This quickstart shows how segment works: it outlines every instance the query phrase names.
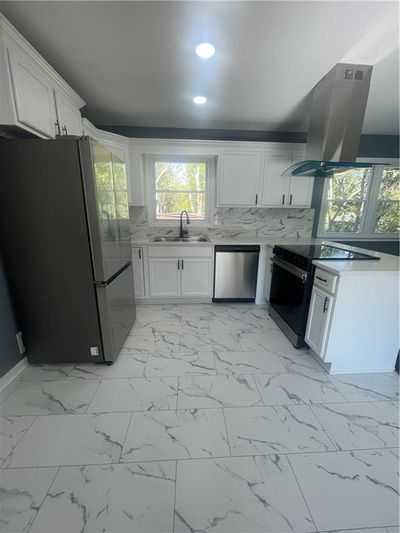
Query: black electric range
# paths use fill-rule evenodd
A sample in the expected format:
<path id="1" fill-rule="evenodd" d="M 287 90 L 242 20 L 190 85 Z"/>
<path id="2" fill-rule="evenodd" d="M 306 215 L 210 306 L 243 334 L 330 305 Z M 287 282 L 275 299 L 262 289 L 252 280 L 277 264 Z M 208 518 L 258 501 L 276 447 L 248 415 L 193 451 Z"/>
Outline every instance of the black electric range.
<path id="1" fill-rule="evenodd" d="M 315 268 L 312 260 L 380 260 L 378 257 L 325 244 L 316 245 L 293 245 L 275 246 L 273 250 L 274 255 L 272 259 L 272 275 L 269 302 L 270 306 L 269 310 L 271 316 L 284 333 L 296 348 L 306 346 L 304 339 L 306 328 L 311 294 L 313 283 Z"/>

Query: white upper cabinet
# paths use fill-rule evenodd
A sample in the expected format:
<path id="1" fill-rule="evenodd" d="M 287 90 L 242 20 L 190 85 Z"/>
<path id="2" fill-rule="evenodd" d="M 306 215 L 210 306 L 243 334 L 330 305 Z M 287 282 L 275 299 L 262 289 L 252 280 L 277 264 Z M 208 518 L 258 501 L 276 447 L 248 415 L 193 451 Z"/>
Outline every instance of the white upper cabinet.
<path id="1" fill-rule="evenodd" d="M 57 127 L 60 131 L 60 135 L 76 135 L 81 136 L 83 131 L 81 115 L 79 109 L 71 100 L 58 90 L 55 90 L 55 98 L 57 113 L 57 120 L 58 122 Z"/>
<path id="2" fill-rule="evenodd" d="M 287 179 L 290 180 L 289 187 L 289 207 L 310 207 L 312 198 L 314 179 L 309 177 L 292 176 L 292 177 Z M 304 160 L 304 151 L 300 151 L 298 152 L 293 152 L 291 164 Z"/>
<path id="3" fill-rule="evenodd" d="M 32 129 L 45 136 L 52 137 L 56 136 L 56 116 L 54 102 L 53 88 L 40 69 L 36 67 L 34 63 L 27 60 L 25 56 L 17 51 L 9 48 L 8 55 L 15 106 L 16 116 L 18 122 Z"/>
<path id="4" fill-rule="evenodd" d="M 218 163 L 219 193 L 218 198 L 220 206 L 256 206 L 259 202 L 259 187 L 261 172 L 262 152 L 249 152 L 241 151 L 234 153 L 223 153 L 219 159 Z"/>
<path id="5" fill-rule="evenodd" d="M 82 131 L 80 109 L 86 104 L 34 48 L 23 37 L 8 21 L 4 16 L 0 14 L 0 125 L 4 128 L 16 126 L 44 138 L 53 138 L 57 135 L 73 134 L 81 135 Z"/>
<path id="6" fill-rule="evenodd" d="M 304 151 L 294 151 L 291 149 L 283 149 L 276 152 L 271 151 L 265 154 L 264 170 L 262 188 L 262 196 L 261 205 L 264 207 L 306 208 L 310 207 L 311 203 L 314 179 L 308 177 L 282 176 L 282 173 L 295 163 L 304 159 Z"/>
<path id="7" fill-rule="evenodd" d="M 289 192 L 289 183 L 287 178 L 282 177 L 282 173 L 291 165 L 291 152 L 285 151 L 275 152 L 265 153 L 264 171 L 262 189 L 261 205 L 265 207 L 281 207 L 287 204 Z"/>

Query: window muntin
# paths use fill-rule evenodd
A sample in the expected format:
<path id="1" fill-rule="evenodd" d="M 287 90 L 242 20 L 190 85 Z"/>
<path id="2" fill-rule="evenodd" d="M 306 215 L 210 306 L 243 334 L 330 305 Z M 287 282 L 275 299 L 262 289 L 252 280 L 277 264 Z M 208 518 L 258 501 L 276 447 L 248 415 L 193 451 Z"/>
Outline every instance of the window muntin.
<path id="1" fill-rule="evenodd" d="M 374 233 L 396 233 L 400 231 L 400 168 L 385 168 L 382 172 L 382 176 L 380 181 L 376 206 L 373 229 Z"/>
<path id="2" fill-rule="evenodd" d="M 146 161 L 149 197 L 148 198 L 149 222 L 155 225 L 175 225 L 179 219 L 180 213 L 184 210 L 188 212 L 191 222 L 195 225 L 205 225 L 209 222 L 212 199 L 210 193 L 211 188 L 210 183 L 214 169 L 214 158 L 199 156 L 164 156 L 147 156 Z"/>
<path id="3" fill-rule="evenodd" d="M 384 167 L 378 164 L 371 168 L 350 169 L 340 173 L 326 181 L 324 191 L 319 224 L 319 235 L 323 236 L 386 237 L 394 236 L 399 230 L 399 210 L 400 206 L 399 179 L 399 169 L 395 167 Z"/>
<path id="4" fill-rule="evenodd" d="M 326 206 L 323 230 L 327 233 L 359 233 L 362 229 L 362 224 L 370 181 L 371 172 L 368 168 L 357 168 L 338 173 L 329 179 Z"/>

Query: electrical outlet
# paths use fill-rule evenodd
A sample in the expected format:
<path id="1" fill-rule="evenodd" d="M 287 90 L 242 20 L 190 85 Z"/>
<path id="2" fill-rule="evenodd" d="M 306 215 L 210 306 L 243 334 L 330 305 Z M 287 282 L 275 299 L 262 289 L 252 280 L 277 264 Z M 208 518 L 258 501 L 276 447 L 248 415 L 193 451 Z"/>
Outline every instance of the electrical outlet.
<path id="1" fill-rule="evenodd" d="M 20 331 L 16 333 L 16 339 L 20 353 L 22 354 L 25 353 L 26 349 L 23 342 L 22 337 L 22 331 Z"/>
<path id="2" fill-rule="evenodd" d="M 94 346 L 93 346 L 91 347 L 90 348 L 90 352 L 91 356 L 98 356 L 99 352 L 98 351 L 98 347 Z"/>

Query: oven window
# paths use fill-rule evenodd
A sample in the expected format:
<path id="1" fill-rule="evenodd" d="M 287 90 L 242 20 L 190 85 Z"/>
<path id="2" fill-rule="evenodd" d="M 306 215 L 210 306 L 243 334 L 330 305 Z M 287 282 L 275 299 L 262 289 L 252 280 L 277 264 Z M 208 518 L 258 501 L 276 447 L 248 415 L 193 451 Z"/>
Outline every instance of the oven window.
<path id="1" fill-rule="evenodd" d="M 304 283 L 303 280 L 280 266 L 274 264 L 272 276 L 270 298 L 270 304 L 298 335 L 302 335 L 306 324 L 308 303 L 311 283 Z"/>

